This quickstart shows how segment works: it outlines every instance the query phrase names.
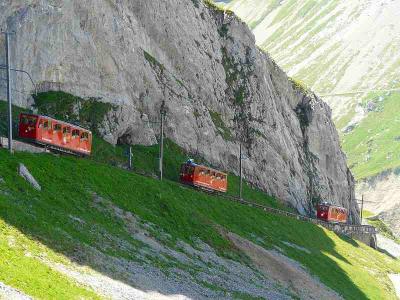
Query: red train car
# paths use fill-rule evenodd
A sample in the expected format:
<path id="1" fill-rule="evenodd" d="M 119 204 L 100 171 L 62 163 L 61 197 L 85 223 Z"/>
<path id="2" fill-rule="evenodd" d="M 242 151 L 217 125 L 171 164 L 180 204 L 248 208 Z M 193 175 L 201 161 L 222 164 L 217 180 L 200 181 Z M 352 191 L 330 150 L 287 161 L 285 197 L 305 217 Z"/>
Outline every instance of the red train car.
<path id="1" fill-rule="evenodd" d="M 317 206 L 317 218 L 320 219 L 324 220 L 328 222 L 339 223 L 346 223 L 348 214 L 347 209 L 346 209 L 342 207 L 332 205 L 328 203 L 322 203 Z"/>
<path id="2" fill-rule="evenodd" d="M 226 192 L 227 190 L 227 174 L 223 172 L 204 166 L 193 163 L 190 159 L 189 161 L 181 165 L 180 180 L 182 183 L 194 186 L 211 191 Z"/>
<path id="3" fill-rule="evenodd" d="M 21 113 L 19 121 L 19 137 L 28 140 L 33 143 L 39 144 L 49 148 L 68 153 L 82 155 L 91 155 L 92 135 L 91 131 L 75 125 L 57 120 L 43 115 Z"/>

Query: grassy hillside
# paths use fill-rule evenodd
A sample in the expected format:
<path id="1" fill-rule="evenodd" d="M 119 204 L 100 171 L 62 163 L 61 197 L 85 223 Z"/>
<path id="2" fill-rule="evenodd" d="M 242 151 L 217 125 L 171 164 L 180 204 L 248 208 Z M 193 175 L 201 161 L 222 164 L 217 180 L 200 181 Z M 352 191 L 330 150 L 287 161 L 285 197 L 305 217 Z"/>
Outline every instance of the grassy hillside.
<path id="1" fill-rule="evenodd" d="M 347 154 L 350 166 L 353 172 L 358 179 L 374 176 L 385 170 L 391 169 L 396 171 L 400 164 L 400 158 L 399 154 L 400 146 L 400 139 L 399 126 L 400 118 L 398 113 L 400 109 L 400 92 L 386 92 L 384 93 L 370 93 L 362 99 L 362 105 L 368 113 L 354 128 L 347 133 L 344 133 L 342 137 L 342 144 L 344 149 Z"/>
<path id="2" fill-rule="evenodd" d="M 77 249 L 88 249 L 111 259 L 116 258 L 158 268 L 165 274 L 170 274 L 180 269 L 189 272 L 195 278 L 199 271 L 197 266 L 183 264 L 172 257 L 164 260 L 151 256 L 141 257 L 140 252 L 148 246 L 128 230 L 121 220 L 94 207 L 96 196 L 105 199 L 121 211 L 128 212 L 140 220 L 142 224 L 152 224 L 149 228 L 150 236 L 167 247 L 180 251 L 181 241 L 196 248 L 199 240 L 206 243 L 220 256 L 240 262 L 245 265 L 251 265 L 248 258 L 220 233 L 220 228 L 237 234 L 267 249 L 278 249 L 287 256 L 299 262 L 324 283 L 347 299 L 394 299 L 394 291 L 386 274 L 400 272 L 400 263 L 358 242 L 339 236 L 320 227 L 281 216 L 276 216 L 183 187 L 176 182 L 179 164 L 189 156 L 169 140 L 166 145 L 165 171 L 166 180 L 162 182 L 121 168 L 126 165 L 125 146 L 114 147 L 96 137 L 93 156 L 89 159 L 43 154 L 16 153 L 12 156 L 5 150 L 0 150 L 0 227 L 2 254 L 0 258 L 0 281 L 40 299 L 67 298 L 94 298 L 98 297 L 93 291 L 82 286 L 53 267 L 55 263 L 69 264 L 74 260 L 119 281 L 126 281 L 122 275 L 107 270 L 82 255 L 77 256 Z M 134 146 L 134 170 L 148 174 L 156 174 L 158 147 Z M 251 297 L 236 288 L 229 287 L 207 280 L 200 280 L 200 284 L 226 295 L 242 298 Z M 41 192 L 34 190 L 15 172 L 19 162 L 24 163 L 43 187 Z M 277 207 L 283 207 L 278 201 L 246 185 L 245 197 L 257 202 Z M 230 193 L 236 193 L 238 188 L 238 177 L 229 176 Z M 41 276 L 31 276 L 35 272 Z"/>
<path id="3" fill-rule="evenodd" d="M 195 278 L 200 271 L 197 265 L 183 264 L 172 257 L 165 260 L 152 256 L 141 257 L 140 252 L 148 247 L 129 230 L 120 219 L 94 207 L 95 197 L 101 197 L 120 210 L 131 213 L 144 225 L 151 224 L 149 230 L 151 237 L 167 247 L 180 251 L 181 241 L 196 248 L 200 240 L 214 249 L 218 255 L 249 265 L 249 259 L 220 233 L 220 228 L 237 234 L 267 249 L 278 249 L 287 256 L 299 262 L 324 283 L 347 299 L 394 299 L 394 293 L 388 278 L 387 273 L 400 273 L 400 263 L 358 242 L 339 236 L 320 227 L 288 218 L 268 214 L 181 186 L 176 182 L 180 163 L 191 156 L 167 139 L 165 150 L 165 181 L 161 182 L 156 179 L 158 160 L 158 147 L 133 146 L 134 172 L 127 170 L 126 145 L 112 146 L 95 135 L 93 156 L 87 159 L 59 155 L 16 153 L 12 156 L 5 150 L 0 150 L 0 248 L 5 255 L 0 256 L 0 281 L 40 299 L 53 299 L 56 294 L 58 298 L 98 298 L 95 293 L 54 268 L 55 263 L 69 265 L 73 260 L 117 280 L 127 282 L 122 275 L 114 274 L 83 255 L 77 260 L 77 249 L 89 249 L 111 259 L 116 258 L 157 268 L 167 275 L 179 269 L 189 272 Z M 245 198 L 267 205 L 287 209 L 279 201 L 245 184 L 244 191 Z M 34 190 L 15 172 L 19 162 L 24 163 L 43 187 L 41 192 Z M 237 289 L 201 279 L 200 284 L 226 295 L 242 298 L 251 297 Z M 42 109 L 51 106 L 58 107 L 51 102 L 61 101 L 65 94 L 45 93 Z M 229 175 L 229 194 L 238 194 L 238 177 Z M 0 134 L 4 134 L 5 125 L 3 117 L 0 122 Z M 5 105 L 0 101 L 0 109 L 4 114 Z M 23 110 L 15 106 L 15 114 Z M 32 277 L 34 271 L 41 275 Z"/>
<path id="4" fill-rule="evenodd" d="M 0 208 L 2 247 L 7 256 L 0 256 L 0 281 L 40 298 L 52 298 L 52 292 L 73 287 L 77 295 L 95 296 L 73 284 L 61 275 L 49 270 L 40 258 L 57 261 L 65 259 L 61 255 L 74 258 L 75 249 L 86 245 L 111 257 L 122 257 L 128 260 L 137 261 L 136 251 L 145 246 L 128 233 L 121 222 L 93 208 L 93 193 L 111 201 L 114 205 L 139 217 L 142 221 L 154 224 L 153 236 L 172 248 L 177 248 L 181 240 L 195 247 L 198 238 L 217 250 L 218 255 L 247 263 L 247 259 L 239 252 L 219 232 L 216 226 L 220 226 L 268 249 L 278 246 L 288 256 L 300 262 L 327 285 L 349 299 L 394 299 L 386 273 L 400 273 L 400 263 L 361 244 L 339 236 L 319 227 L 288 218 L 275 216 L 185 188 L 172 181 L 167 180 L 163 182 L 91 160 L 45 154 L 39 155 L 20 153 L 11 156 L 4 150 L 0 150 L 0 173 L 4 183 L 0 183 Z M 15 171 L 19 161 L 27 166 L 43 187 L 41 192 L 32 189 Z M 152 261 L 151 263 L 164 269 L 184 267 L 171 263 L 170 265 Z M 38 280 L 31 280 L 29 275 L 35 268 L 44 273 Z M 291 246 L 287 242 L 309 249 L 309 253 Z M 115 243 L 115 239 L 124 241 L 125 247 Z M 167 234 L 168 238 L 160 234 L 157 227 Z M 82 220 L 78 227 L 74 219 Z M 111 240 L 102 236 L 114 236 Z"/>

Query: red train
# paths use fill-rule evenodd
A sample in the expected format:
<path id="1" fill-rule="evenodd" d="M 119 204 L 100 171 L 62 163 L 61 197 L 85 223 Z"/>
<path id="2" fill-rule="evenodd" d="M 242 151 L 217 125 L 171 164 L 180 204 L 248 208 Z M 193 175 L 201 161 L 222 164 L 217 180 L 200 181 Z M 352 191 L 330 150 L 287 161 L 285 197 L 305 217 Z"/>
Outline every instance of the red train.
<path id="1" fill-rule="evenodd" d="M 75 125 L 54 119 L 46 116 L 22 113 L 19 120 L 19 137 L 44 146 L 49 148 L 68 153 L 80 155 L 91 155 L 92 139 L 92 135 L 91 131 Z"/>
<path id="2" fill-rule="evenodd" d="M 181 165 L 180 177 L 180 181 L 183 183 L 211 191 L 226 192 L 227 190 L 227 184 L 228 182 L 226 173 L 204 166 L 195 164 L 191 159 L 189 161 Z"/>
<path id="3" fill-rule="evenodd" d="M 320 203 L 317 207 L 317 218 L 320 219 L 324 220 L 328 222 L 339 223 L 347 223 L 347 219 L 348 213 L 347 209 L 343 208 L 344 207 L 335 206 L 325 202 L 326 203 Z"/>

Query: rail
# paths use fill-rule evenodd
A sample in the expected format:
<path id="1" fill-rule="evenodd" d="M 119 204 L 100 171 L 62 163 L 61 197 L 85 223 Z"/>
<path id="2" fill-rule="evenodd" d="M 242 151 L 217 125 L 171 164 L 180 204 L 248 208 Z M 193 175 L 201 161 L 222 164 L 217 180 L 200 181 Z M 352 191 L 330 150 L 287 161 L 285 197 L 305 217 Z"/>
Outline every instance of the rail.
<path id="1" fill-rule="evenodd" d="M 346 234 L 353 233 L 361 233 L 376 234 L 377 232 L 376 228 L 372 226 L 368 225 L 354 225 L 339 223 L 332 223 L 326 222 L 322 220 L 305 216 L 298 214 L 275 208 L 263 205 L 247 200 L 242 199 L 238 197 L 221 193 L 219 192 L 214 193 L 215 194 L 222 198 L 251 207 L 263 210 L 265 212 L 271 213 L 276 215 L 280 215 L 311 223 L 315 224 L 320 225 L 330 230 L 335 231 L 340 231 Z M 141 172 L 136 171 L 137 174 L 148 177 L 153 177 L 155 176 L 147 173 Z M 199 191 L 210 194 L 210 192 L 202 189 L 196 189 Z M 179 182 L 179 184 L 186 187 L 188 186 Z"/>
<path id="2" fill-rule="evenodd" d="M 213 192 L 202 189 L 197 188 L 196 190 L 204 193 L 217 195 L 222 198 L 251 207 L 257 208 L 269 213 L 290 217 L 299 220 L 323 226 L 324 227 L 329 230 L 337 232 L 339 231 L 346 234 L 357 233 L 361 233 L 376 234 L 377 232 L 376 228 L 370 225 L 355 225 L 339 223 L 331 223 L 318 219 L 305 216 L 298 214 L 275 208 L 263 205 L 247 200 L 245 200 L 235 196 L 224 194 L 220 192 Z M 138 171 L 135 172 L 141 175 L 154 178 L 154 175 Z M 181 186 L 188 187 L 188 185 L 181 183 L 177 183 L 181 185 Z"/>
<path id="3" fill-rule="evenodd" d="M 260 209 L 266 212 L 272 213 L 277 215 L 281 215 L 297 219 L 298 220 L 304 221 L 323 226 L 328 229 L 334 231 L 339 228 L 344 232 L 349 233 L 365 233 L 376 234 L 377 232 L 375 227 L 368 225 L 354 225 L 339 223 L 331 223 L 321 220 L 314 218 L 307 217 L 299 214 L 293 213 L 279 209 L 266 206 L 246 200 L 241 199 L 237 197 L 228 195 L 220 195 L 223 197 L 242 204 Z"/>

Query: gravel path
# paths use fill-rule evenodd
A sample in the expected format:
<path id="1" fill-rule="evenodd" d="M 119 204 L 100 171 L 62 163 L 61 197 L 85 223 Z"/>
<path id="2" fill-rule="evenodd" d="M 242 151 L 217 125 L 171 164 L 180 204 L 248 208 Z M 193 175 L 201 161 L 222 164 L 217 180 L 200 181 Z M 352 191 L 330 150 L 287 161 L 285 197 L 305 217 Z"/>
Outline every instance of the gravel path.
<path id="1" fill-rule="evenodd" d="M 398 299 L 400 299 L 400 274 L 394 275 L 396 274 L 391 274 L 393 275 L 389 275 L 390 278 L 393 283 L 393 284 L 395 288 Z"/>
<path id="2" fill-rule="evenodd" d="M 380 234 L 377 234 L 377 244 L 378 248 L 383 250 L 387 252 L 391 255 L 397 258 L 400 258 L 400 245 L 392 240 L 385 237 Z"/>
<path id="3" fill-rule="evenodd" d="M 4 284 L 5 283 L 0 282 L 0 300 L 32 300 L 32 298 L 17 290 L 11 287 Z"/>

